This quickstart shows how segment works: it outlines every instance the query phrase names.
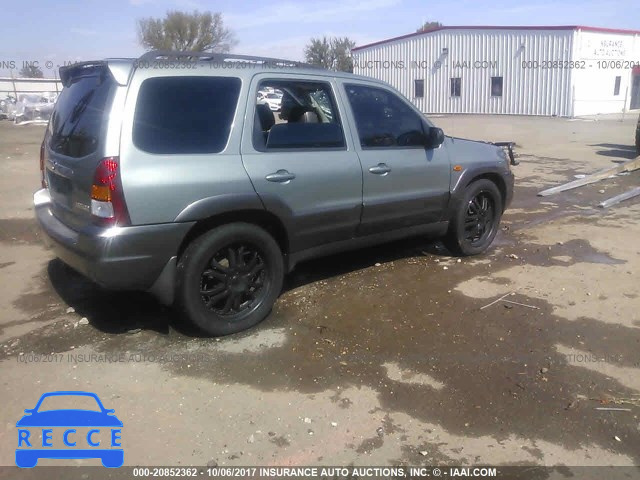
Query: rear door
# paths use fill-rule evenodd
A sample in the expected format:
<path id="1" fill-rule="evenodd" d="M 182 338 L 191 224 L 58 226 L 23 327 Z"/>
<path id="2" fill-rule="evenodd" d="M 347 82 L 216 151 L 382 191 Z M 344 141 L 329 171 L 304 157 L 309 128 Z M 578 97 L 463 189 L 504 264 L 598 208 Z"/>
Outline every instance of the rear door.
<path id="1" fill-rule="evenodd" d="M 351 111 L 352 130 L 357 140 L 356 147 L 363 169 L 363 209 L 359 235 L 365 235 L 431 223 L 440 221 L 449 199 L 450 173 L 450 162 L 445 148 L 425 148 L 426 129 L 430 126 L 424 117 L 394 91 L 384 87 L 365 83 L 344 81 L 344 92 Z"/>
<path id="2" fill-rule="evenodd" d="M 248 128 L 244 129 L 242 144 L 243 163 L 264 205 L 286 222 L 290 235 L 290 251 L 295 252 L 332 242 L 354 238 L 360 218 L 362 203 L 362 170 L 351 140 L 344 130 L 344 112 L 337 106 L 334 81 L 321 76 L 307 75 L 302 76 L 261 74 L 253 78 L 246 115 Z M 257 91 L 269 87 L 283 92 L 281 112 L 275 113 L 257 103 Z"/>
<path id="3" fill-rule="evenodd" d="M 97 164 L 105 157 L 105 140 L 110 107 L 116 90 L 116 85 L 106 65 L 94 64 L 85 66 L 79 66 L 70 71 L 69 81 L 62 91 L 57 101 L 45 134 L 45 178 L 51 195 L 53 212 L 56 217 L 74 229 L 91 222 L 90 203 L 91 186 Z"/>

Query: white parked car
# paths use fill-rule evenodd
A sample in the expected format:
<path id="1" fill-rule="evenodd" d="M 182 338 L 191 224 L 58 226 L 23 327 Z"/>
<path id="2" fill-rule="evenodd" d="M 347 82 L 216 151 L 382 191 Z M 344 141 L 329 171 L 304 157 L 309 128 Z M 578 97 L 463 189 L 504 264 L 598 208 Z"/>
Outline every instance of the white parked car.
<path id="1" fill-rule="evenodd" d="M 264 100 L 268 105 L 271 111 L 280 111 L 281 107 L 282 96 L 279 96 L 275 93 L 269 93 L 265 96 Z"/>

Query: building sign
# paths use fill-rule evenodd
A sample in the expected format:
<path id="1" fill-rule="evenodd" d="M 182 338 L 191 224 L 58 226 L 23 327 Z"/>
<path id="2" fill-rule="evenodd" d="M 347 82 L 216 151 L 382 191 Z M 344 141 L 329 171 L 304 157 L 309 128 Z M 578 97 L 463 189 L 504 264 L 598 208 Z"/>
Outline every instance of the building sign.
<path id="1" fill-rule="evenodd" d="M 613 58 L 618 59 L 626 57 L 628 50 L 625 40 L 619 39 L 601 39 L 599 40 L 593 39 L 586 40 L 585 57 L 590 58 Z"/>

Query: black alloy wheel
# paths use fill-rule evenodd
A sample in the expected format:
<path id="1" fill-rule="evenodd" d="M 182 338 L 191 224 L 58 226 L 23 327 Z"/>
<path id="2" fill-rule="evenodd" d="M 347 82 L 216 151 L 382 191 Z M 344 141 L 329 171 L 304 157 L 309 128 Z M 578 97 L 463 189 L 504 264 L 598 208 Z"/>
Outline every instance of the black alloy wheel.
<path id="1" fill-rule="evenodd" d="M 267 289 L 265 285 L 267 278 L 264 259 L 257 247 L 251 245 L 235 244 L 221 249 L 214 254 L 201 276 L 200 291 L 205 307 L 220 316 L 233 317 L 244 311 L 253 307 L 262 300 Z"/>
<path id="2" fill-rule="evenodd" d="M 495 221 L 495 207 L 491 194 L 485 191 L 481 191 L 468 202 L 466 212 L 464 226 L 464 239 L 473 246 L 481 245 L 486 238 L 490 234 Z"/>
<path id="3" fill-rule="evenodd" d="M 460 197 L 449 221 L 449 229 L 443 242 L 454 255 L 475 255 L 484 252 L 491 244 L 497 234 L 503 210 L 502 194 L 494 182 L 487 179 L 479 179 L 468 185 Z"/>
<path id="4" fill-rule="evenodd" d="M 205 232 L 193 240 L 180 257 L 177 265 L 175 306 L 185 319 L 209 335 L 227 335 L 250 328 L 266 318 L 281 291 L 284 275 L 284 261 L 279 245 L 269 233 L 257 225 L 238 222 L 221 225 Z"/>

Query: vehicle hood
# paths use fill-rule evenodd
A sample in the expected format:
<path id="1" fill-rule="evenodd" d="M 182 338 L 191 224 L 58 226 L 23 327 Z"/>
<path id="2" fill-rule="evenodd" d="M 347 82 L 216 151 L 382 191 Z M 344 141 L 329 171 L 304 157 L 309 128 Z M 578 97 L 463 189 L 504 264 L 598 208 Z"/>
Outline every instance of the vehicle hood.
<path id="1" fill-rule="evenodd" d="M 85 410 L 50 410 L 52 411 L 39 412 L 24 416 L 17 422 L 16 426 L 21 427 L 68 427 L 66 426 L 75 427 L 123 427 L 122 422 L 114 415 L 109 415 L 104 413 Z"/>

